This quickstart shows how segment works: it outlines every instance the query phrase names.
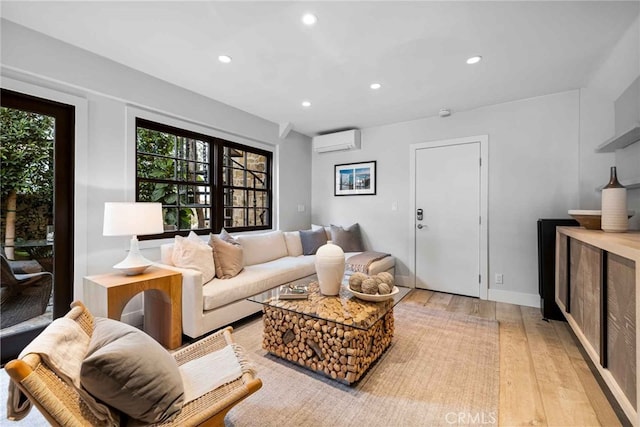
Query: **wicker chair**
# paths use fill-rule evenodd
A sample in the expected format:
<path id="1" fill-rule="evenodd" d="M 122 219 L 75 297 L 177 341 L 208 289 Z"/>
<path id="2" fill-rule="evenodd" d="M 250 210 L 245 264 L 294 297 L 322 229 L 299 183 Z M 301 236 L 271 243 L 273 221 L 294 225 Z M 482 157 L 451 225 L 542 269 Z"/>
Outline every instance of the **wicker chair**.
<path id="1" fill-rule="evenodd" d="M 94 426 L 99 424 L 74 388 L 69 386 L 42 362 L 37 354 L 29 354 L 23 358 L 11 361 L 4 366 L 11 378 L 52 425 L 57 426 L 78 425 Z M 250 373 L 244 373 L 243 376 L 212 391 L 184 405 L 178 416 L 170 422 L 155 425 L 168 426 L 224 426 L 224 417 L 237 403 L 262 387 L 262 381 Z M 179 365 L 220 349 L 233 342 L 231 327 L 227 327 L 172 354 Z M 93 316 L 80 301 L 71 304 L 72 310 L 65 316 L 76 321 L 89 336 L 93 330 Z"/>
<path id="2" fill-rule="evenodd" d="M 0 321 L 0 328 L 4 329 L 29 319 L 39 316 L 45 312 L 51 296 L 53 278 L 52 273 L 39 271 L 26 274 L 17 274 L 15 269 L 11 265 L 12 261 L 7 260 L 4 256 L 0 254 L 0 283 L 2 288 L 0 292 L 0 309 L 3 315 Z M 38 262 L 33 261 L 16 264 L 16 268 L 36 270 L 34 263 L 39 266 Z"/>

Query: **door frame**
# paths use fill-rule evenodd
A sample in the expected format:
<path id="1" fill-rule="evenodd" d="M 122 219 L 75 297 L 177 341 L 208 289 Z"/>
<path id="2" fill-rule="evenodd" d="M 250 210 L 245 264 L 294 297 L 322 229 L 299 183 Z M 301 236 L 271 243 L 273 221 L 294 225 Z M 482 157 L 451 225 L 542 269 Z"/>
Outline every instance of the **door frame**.
<path id="1" fill-rule="evenodd" d="M 74 234 L 73 247 L 73 299 L 82 299 L 82 289 L 83 277 L 87 275 L 88 269 L 88 235 L 89 231 L 88 222 L 88 199 L 89 165 L 88 151 L 89 143 L 89 118 L 87 93 L 82 96 L 72 94 L 79 93 L 77 89 L 63 84 L 58 81 L 45 78 L 41 76 L 28 75 L 22 72 L 4 66 L 0 68 L 2 79 L 2 88 L 39 98 L 73 106 L 75 107 L 74 150 L 74 186 L 73 193 L 74 209 L 73 230 Z"/>
<path id="2" fill-rule="evenodd" d="M 412 271 L 410 279 L 411 286 L 416 288 L 417 254 L 416 213 L 416 154 L 418 150 L 446 146 L 476 143 L 480 143 L 480 213 L 481 219 L 480 223 L 479 262 L 480 273 L 479 290 L 479 299 L 488 299 L 489 268 L 488 255 L 488 225 L 489 221 L 488 210 L 488 172 L 489 162 L 488 157 L 489 135 L 478 135 L 468 137 L 440 140 L 411 144 L 409 148 L 410 152 L 410 194 L 409 198 L 410 204 L 408 223 L 410 246 L 410 251 L 412 259 Z"/>
<path id="3" fill-rule="evenodd" d="M 29 75 L 17 70 L 2 66 L 0 70 L 2 77 L 1 88 L 36 98 L 41 98 L 54 104 L 58 103 L 74 107 L 73 127 L 72 131 L 73 143 L 72 153 L 67 153 L 73 157 L 71 178 L 74 182 L 73 186 L 69 188 L 69 201 L 72 207 L 67 220 L 73 235 L 71 243 L 71 259 L 69 264 L 62 267 L 70 273 L 68 294 L 64 296 L 64 304 L 70 299 L 82 299 L 82 288 L 76 285 L 82 283 L 82 279 L 87 273 L 87 235 L 88 229 L 86 216 L 87 204 L 88 158 L 88 99 L 71 94 L 78 91 L 73 88 L 65 86 L 56 81 L 33 75 Z M 2 340 L 3 357 L 8 357 L 13 352 L 16 356 L 28 342 L 32 340 L 39 333 L 38 329 L 31 329 L 14 342 Z M 70 310 L 68 305 L 59 307 L 57 312 L 53 312 L 53 318 L 60 317 Z M 9 360 L 2 360 L 2 364 Z"/>
<path id="4" fill-rule="evenodd" d="M 75 110 L 74 106 L 6 89 L 1 87 L 2 101 L 2 106 L 52 117 L 55 119 L 55 141 L 53 161 L 54 165 L 54 187 L 53 204 L 55 235 L 61 237 L 55 239 L 53 243 L 54 258 L 53 263 L 53 319 L 60 317 L 66 313 L 73 297 L 73 269 L 74 177 L 74 146 Z"/>

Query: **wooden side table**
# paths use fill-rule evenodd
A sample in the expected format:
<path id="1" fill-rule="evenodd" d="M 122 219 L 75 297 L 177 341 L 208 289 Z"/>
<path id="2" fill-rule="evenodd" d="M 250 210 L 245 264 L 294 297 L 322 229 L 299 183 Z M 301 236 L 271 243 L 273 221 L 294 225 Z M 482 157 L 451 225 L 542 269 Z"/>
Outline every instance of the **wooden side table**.
<path id="1" fill-rule="evenodd" d="M 120 320 L 124 308 L 130 299 L 139 293 L 144 292 L 144 331 L 170 350 L 181 346 L 182 336 L 181 311 L 182 307 L 182 276 L 179 272 L 150 267 L 144 273 L 134 276 L 127 276 L 120 273 L 113 273 L 84 277 L 84 303 L 95 316 L 107 317 L 113 319 Z"/>

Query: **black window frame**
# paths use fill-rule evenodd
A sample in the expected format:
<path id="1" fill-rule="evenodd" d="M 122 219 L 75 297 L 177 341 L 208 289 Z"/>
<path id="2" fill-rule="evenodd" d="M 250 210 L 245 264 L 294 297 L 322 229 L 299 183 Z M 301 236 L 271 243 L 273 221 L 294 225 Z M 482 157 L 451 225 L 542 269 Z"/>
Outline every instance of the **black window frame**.
<path id="1" fill-rule="evenodd" d="M 140 201 L 140 182 L 160 182 L 178 185 L 189 185 L 189 182 L 181 181 L 176 177 L 172 179 L 162 179 L 140 178 L 138 168 L 138 156 L 146 153 L 138 151 L 138 129 L 142 128 L 154 131 L 172 134 L 178 137 L 200 140 L 209 144 L 209 153 L 208 166 L 209 170 L 210 202 L 208 206 L 211 216 L 208 228 L 184 230 L 167 230 L 161 234 L 138 236 L 139 240 L 148 240 L 174 237 L 175 235 L 186 236 L 192 231 L 198 234 L 218 233 L 224 228 L 228 231 L 233 232 L 271 230 L 273 226 L 273 152 L 241 144 L 216 137 L 152 121 L 144 118 L 136 117 L 135 124 L 135 183 L 136 201 Z M 234 227 L 225 227 L 224 222 L 225 207 L 224 202 L 224 188 L 229 186 L 223 185 L 223 172 L 224 166 L 223 162 L 224 148 L 234 149 L 263 156 L 267 159 L 264 173 L 266 177 L 265 188 L 258 190 L 266 192 L 268 200 L 266 208 L 268 217 L 265 225 L 261 225 Z"/>

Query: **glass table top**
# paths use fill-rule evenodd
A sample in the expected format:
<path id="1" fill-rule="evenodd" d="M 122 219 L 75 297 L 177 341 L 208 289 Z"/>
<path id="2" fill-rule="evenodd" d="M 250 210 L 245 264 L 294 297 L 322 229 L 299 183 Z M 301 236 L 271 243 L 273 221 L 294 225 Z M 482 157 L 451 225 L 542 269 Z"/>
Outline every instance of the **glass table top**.
<path id="1" fill-rule="evenodd" d="M 388 312 L 405 296 L 410 292 L 411 288 L 398 287 L 399 291 L 392 299 L 380 302 L 371 302 L 362 300 L 353 295 L 348 288 L 348 283 L 346 277 L 343 282 L 338 296 L 325 296 L 320 293 L 316 275 L 294 281 L 282 286 L 248 298 L 250 301 L 292 312 L 360 329 L 368 329 L 372 326 Z M 306 299 L 287 299 L 281 298 L 281 294 L 286 292 L 288 286 L 307 289 L 308 295 Z"/>

